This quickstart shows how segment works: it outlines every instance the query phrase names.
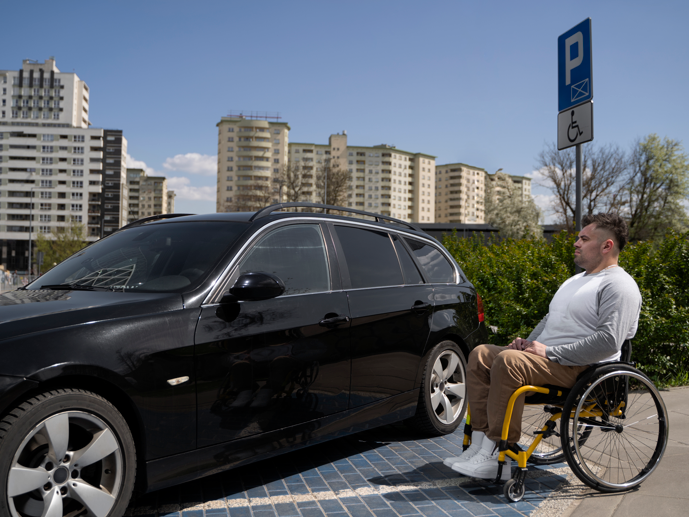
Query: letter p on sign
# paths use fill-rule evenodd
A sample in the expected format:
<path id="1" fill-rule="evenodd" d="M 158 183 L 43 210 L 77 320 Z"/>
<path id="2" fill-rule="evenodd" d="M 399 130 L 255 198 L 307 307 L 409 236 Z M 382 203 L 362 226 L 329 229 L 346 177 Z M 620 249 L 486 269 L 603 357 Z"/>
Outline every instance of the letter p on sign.
<path id="1" fill-rule="evenodd" d="M 571 70 L 575 68 L 581 64 L 583 60 L 583 35 L 580 31 L 567 38 L 565 42 L 565 51 L 566 55 L 565 64 L 566 80 L 565 84 L 570 86 L 571 80 Z M 577 46 L 577 56 L 573 59 L 571 58 L 572 54 L 572 46 L 576 44 Z"/>

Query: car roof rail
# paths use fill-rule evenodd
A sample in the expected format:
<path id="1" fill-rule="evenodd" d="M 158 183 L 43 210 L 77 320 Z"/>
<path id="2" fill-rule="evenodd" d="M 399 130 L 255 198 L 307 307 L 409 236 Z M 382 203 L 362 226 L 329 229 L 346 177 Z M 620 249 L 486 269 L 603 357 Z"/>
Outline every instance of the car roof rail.
<path id="1" fill-rule="evenodd" d="M 287 208 L 318 208 L 323 209 L 323 214 L 327 210 L 336 210 L 336 211 L 352 213 L 374 218 L 376 222 L 387 221 L 408 227 L 414 230 L 421 231 L 419 227 L 411 223 L 391 217 L 375 213 L 368 212 L 345 207 L 315 203 L 301 202 L 289 202 L 271 205 L 257 211 L 248 221 L 254 221 L 272 214 L 273 212 Z"/>
<path id="2" fill-rule="evenodd" d="M 196 214 L 194 214 L 166 213 L 168 214 L 161 214 L 150 216 L 143 218 L 137 220 L 122 227 L 117 230 L 118 231 L 125 229 L 142 225 L 151 222 L 159 220 L 169 219 L 179 217 L 194 215 Z"/>

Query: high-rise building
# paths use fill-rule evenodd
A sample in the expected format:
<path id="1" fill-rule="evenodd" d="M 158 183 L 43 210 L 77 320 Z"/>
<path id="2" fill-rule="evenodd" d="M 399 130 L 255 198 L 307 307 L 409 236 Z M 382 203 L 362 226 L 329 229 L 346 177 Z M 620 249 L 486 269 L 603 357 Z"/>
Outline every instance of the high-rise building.
<path id="1" fill-rule="evenodd" d="M 325 188 L 317 182 L 319 172 L 325 168 L 345 170 L 348 174 L 346 206 L 393 217 L 407 221 L 434 222 L 434 211 L 435 195 L 434 182 L 435 156 L 405 151 L 387 144 L 372 146 L 349 146 L 347 132 L 330 135 L 329 144 L 289 143 L 289 166 L 300 164 L 302 178 L 308 182 L 301 192 L 299 201 L 323 203 Z"/>
<path id="2" fill-rule="evenodd" d="M 29 237 L 34 242 L 38 233 L 49 235 L 74 221 L 84 225 L 86 241 L 96 240 L 122 225 L 121 205 L 126 207 L 126 191 L 121 188 L 125 165 L 126 141 L 121 132 L 89 127 L 89 88 L 75 73 L 62 73 L 56 68 L 55 59 L 51 58 L 42 63 L 24 59 L 22 70 L 0 70 L 0 264 L 11 270 L 27 271 L 29 263 Z"/>
<path id="3" fill-rule="evenodd" d="M 17 71 L 0 71 L 0 83 L 2 83 L 2 95 L 0 99 L 0 120 L 39 121 L 64 124 L 70 127 L 89 128 L 89 88 L 75 73 L 61 73 L 55 64 L 55 59 L 51 57 L 43 63 L 27 59 L 23 61 L 22 68 Z"/>
<path id="4" fill-rule="evenodd" d="M 169 213 L 174 213 L 174 200 L 175 192 L 167 190 L 167 178 L 162 176 L 148 176 L 143 169 L 127 169 L 127 184 L 129 192 L 129 205 L 128 222 L 130 223 L 145 217 Z"/>
<path id="5" fill-rule="evenodd" d="M 287 155 L 290 126 L 286 123 L 279 121 L 279 116 L 230 114 L 218 123 L 218 162 L 216 212 L 252 211 L 278 200 L 279 190 L 274 181 L 284 166 Z"/>
<path id="6" fill-rule="evenodd" d="M 485 222 L 485 201 L 486 171 L 482 168 L 460 163 L 450 163 L 452 164 L 436 165 L 435 170 L 435 189 L 436 193 L 435 216 L 435 221 L 441 223 L 451 222 L 456 223 L 470 223 L 479 224 Z"/>

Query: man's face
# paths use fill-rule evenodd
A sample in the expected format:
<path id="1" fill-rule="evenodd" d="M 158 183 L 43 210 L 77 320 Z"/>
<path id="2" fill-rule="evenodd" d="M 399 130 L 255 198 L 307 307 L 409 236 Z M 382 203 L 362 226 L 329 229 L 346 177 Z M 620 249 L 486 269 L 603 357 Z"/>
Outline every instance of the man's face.
<path id="1" fill-rule="evenodd" d="M 600 264 L 604 257 L 602 250 L 605 245 L 606 239 L 603 231 L 596 229 L 595 224 L 590 224 L 581 230 L 575 243 L 574 262 L 586 271 L 590 271 L 596 268 Z"/>

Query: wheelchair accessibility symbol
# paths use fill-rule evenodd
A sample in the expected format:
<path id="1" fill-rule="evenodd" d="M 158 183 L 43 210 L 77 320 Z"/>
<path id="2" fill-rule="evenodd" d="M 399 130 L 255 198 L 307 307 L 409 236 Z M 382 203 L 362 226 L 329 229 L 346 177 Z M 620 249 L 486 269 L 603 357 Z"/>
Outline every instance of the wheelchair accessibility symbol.
<path id="1" fill-rule="evenodd" d="M 593 102 L 589 101 L 578 106 L 564 110 L 558 114 L 558 149 L 561 150 L 593 140 Z"/>
<path id="2" fill-rule="evenodd" d="M 577 138 L 583 134 L 583 132 L 577 123 L 574 119 L 575 115 L 575 110 L 571 110 L 571 121 L 567 131 L 567 136 L 569 141 L 573 143 L 577 140 Z"/>

